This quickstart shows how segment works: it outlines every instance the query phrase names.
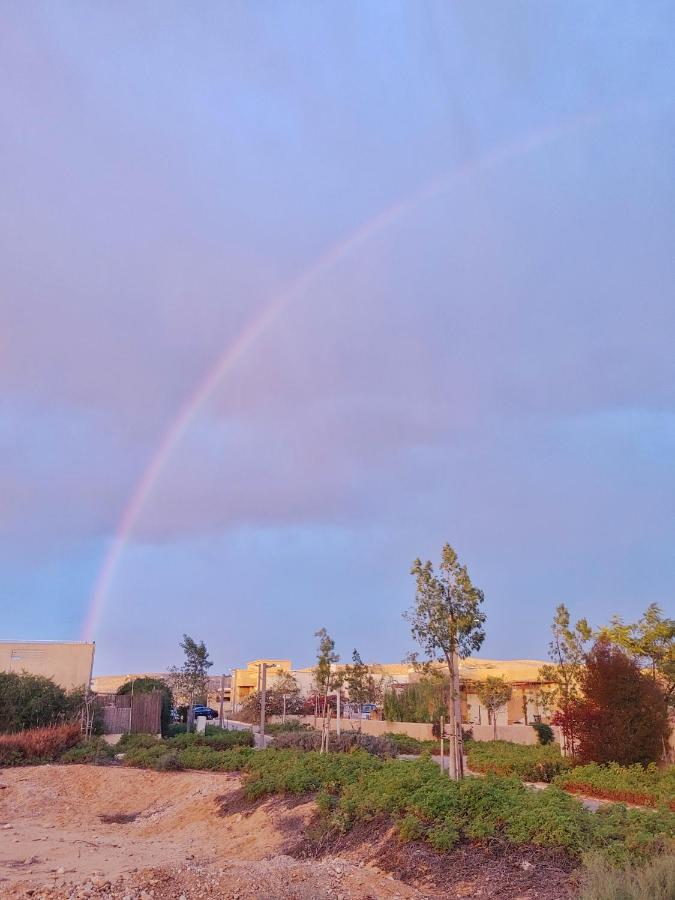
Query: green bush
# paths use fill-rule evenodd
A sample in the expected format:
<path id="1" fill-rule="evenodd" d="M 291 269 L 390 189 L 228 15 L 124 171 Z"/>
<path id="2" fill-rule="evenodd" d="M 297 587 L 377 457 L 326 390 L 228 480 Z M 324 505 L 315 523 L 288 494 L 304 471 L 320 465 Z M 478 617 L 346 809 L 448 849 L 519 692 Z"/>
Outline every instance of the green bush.
<path id="1" fill-rule="evenodd" d="M 59 762 L 67 764 L 92 764 L 97 765 L 104 764 L 113 759 L 117 751 L 116 747 L 111 746 L 102 737 L 94 737 L 89 740 L 83 741 L 65 752 L 59 757 Z"/>
<path id="2" fill-rule="evenodd" d="M 129 750 L 139 748 L 151 748 L 163 745 L 156 735 L 141 733 L 128 733 L 122 735 L 117 745 L 118 752 L 126 752 Z"/>
<path id="3" fill-rule="evenodd" d="M 545 746 L 553 743 L 554 739 L 554 733 L 552 727 L 547 724 L 539 722 L 534 722 L 531 726 L 537 734 L 539 744 Z"/>
<path id="4" fill-rule="evenodd" d="M 247 730 L 223 730 L 217 728 L 204 734 L 190 733 L 179 734 L 167 741 L 167 745 L 180 749 L 195 746 L 204 746 L 219 750 L 224 750 L 235 747 L 254 747 L 254 737 L 252 732 Z"/>
<path id="5" fill-rule="evenodd" d="M 387 737 L 378 737 L 354 731 L 349 731 L 338 736 L 332 732 L 329 736 L 329 751 L 334 752 L 344 752 L 349 753 L 362 750 L 380 757 L 393 757 L 397 755 L 397 745 Z M 272 745 L 273 749 L 294 749 L 306 752 L 319 750 L 321 745 L 321 734 L 317 731 L 306 731 L 302 732 L 293 732 L 276 734 Z"/>
<path id="6" fill-rule="evenodd" d="M 598 853 L 593 853 L 585 860 L 581 891 L 581 900 L 672 900 L 675 896 L 675 857 L 671 855 L 662 855 L 639 867 L 632 866 L 622 869 L 617 869 Z"/>
<path id="7" fill-rule="evenodd" d="M 283 723 L 267 723 L 265 727 L 266 732 L 272 735 L 281 733 L 290 732 L 294 733 L 307 731 L 309 727 L 297 719 L 290 719 Z"/>
<path id="8" fill-rule="evenodd" d="M 316 794 L 326 827 L 346 830 L 359 821 L 394 821 L 403 840 L 423 839 L 439 850 L 448 850 L 461 840 L 488 841 L 497 840 L 517 845 L 531 845 L 561 849 L 577 857 L 589 851 L 600 851 L 615 864 L 643 861 L 675 847 L 675 814 L 664 807 L 656 811 L 631 809 L 617 804 L 592 813 L 576 799 L 553 785 L 544 790 L 530 790 L 516 777 L 506 778 L 492 775 L 455 782 L 449 779 L 429 757 L 413 761 L 384 759 L 357 748 L 353 753 L 303 751 L 284 749 L 257 751 L 247 748 L 220 750 L 194 743 L 182 749 L 166 748 L 170 742 L 158 742 L 154 746 L 131 748 L 124 763 L 158 769 L 165 768 L 167 752 L 177 757 L 177 765 L 183 768 L 246 772 L 245 795 L 252 800 L 272 794 Z"/>
<path id="9" fill-rule="evenodd" d="M 425 752 L 436 754 L 440 752 L 440 745 L 438 741 L 434 740 L 419 740 L 402 733 L 389 732 L 382 735 L 395 744 L 399 754 L 412 755 L 418 755 Z"/>
<path id="10" fill-rule="evenodd" d="M 571 764 L 569 760 L 563 757 L 557 744 L 541 745 L 522 745 L 504 741 L 472 741 L 466 748 L 468 763 L 471 770 L 485 774 L 489 773 L 507 776 L 514 775 L 526 781 L 551 782 L 558 775 L 565 771 Z"/>
<path id="11" fill-rule="evenodd" d="M 184 767 L 178 751 L 172 751 L 166 752 L 157 758 L 153 767 L 158 771 L 162 772 L 171 771 L 181 771 Z"/>
<path id="12" fill-rule="evenodd" d="M 556 780 L 557 784 L 565 789 L 598 797 L 650 806 L 669 805 L 671 809 L 675 809 L 675 767 L 671 766 L 665 769 L 659 769 L 654 763 L 645 767 L 638 764 L 626 767 L 613 763 L 607 765 L 591 764 L 574 767 L 560 775 Z"/>
<path id="13" fill-rule="evenodd" d="M 60 724 L 73 717 L 79 712 L 82 697 L 79 692 L 68 693 L 49 678 L 25 673 L 7 672 L 0 672 L 0 733 L 11 733 Z"/>

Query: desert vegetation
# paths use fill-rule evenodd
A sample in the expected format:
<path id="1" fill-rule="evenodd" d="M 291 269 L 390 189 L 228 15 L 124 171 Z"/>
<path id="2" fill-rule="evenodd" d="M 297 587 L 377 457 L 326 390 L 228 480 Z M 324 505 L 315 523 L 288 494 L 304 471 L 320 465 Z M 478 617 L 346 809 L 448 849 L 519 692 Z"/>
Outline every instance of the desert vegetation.
<path id="1" fill-rule="evenodd" d="M 481 742 L 473 741 L 467 744 L 467 757 L 470 769 L 475 772 L 517 777 L 526 781 L 549 782 L 572 766 L 571 761 L 561 755 L 558 744 L 536 745 L 521 745 L 505 741 L 497 741 Z"/>

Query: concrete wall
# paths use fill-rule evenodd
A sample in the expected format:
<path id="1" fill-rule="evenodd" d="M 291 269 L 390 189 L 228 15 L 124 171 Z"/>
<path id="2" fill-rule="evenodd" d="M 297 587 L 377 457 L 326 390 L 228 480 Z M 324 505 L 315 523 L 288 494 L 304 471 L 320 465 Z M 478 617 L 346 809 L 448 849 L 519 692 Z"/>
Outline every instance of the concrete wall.
<path id="1" fill-rule="evenodd" d="M 341 729 L 343 733 L 351 730 L 358 731 L 360 724 L 362 733 L 378 736 L 391 732 L 401 733 L 420 740 L 429 740 L 433 738 L 432 724 L 422 723 L 390 722 L 375 720 L 341 719 Z M 297 717 L 301 722 L 311 727 L 314 725 L 314 717 L 309 715 L 304 717 Z M 336 730 L 336 719 L 331 717 L 330 722 L 331 732 Z M 271 717 L 271 721 L 281 721 L 281 717 Z M 321 727 L 320 717 L 317 721 L 317 727 Z"/>
<path id="2" fill-rule="evenodd" d="M 538 743 L 538 737 L 536 731 L 529 725 L 497 725 L 497 739 L 525 745 L 533 745 Z M 471 728 L 474 740 L 481 741 L 490 741 L 494 740 L 494 730 L 492 725 L 482 725 L 472 724 Z M 557 726 L 552 726 L 555 738 L 561 744 L 561 738 L 560 730 Z"/>
<path id="3" fill-rule="evenodd" d="M 50 678 L 67 690 L 88 686 L 91 680 L 95 645 L 91 643 L 77 642 L 22 642 L 0 641 L 0 671 L 14 672 L 18 673 L 25 672 Z"/>

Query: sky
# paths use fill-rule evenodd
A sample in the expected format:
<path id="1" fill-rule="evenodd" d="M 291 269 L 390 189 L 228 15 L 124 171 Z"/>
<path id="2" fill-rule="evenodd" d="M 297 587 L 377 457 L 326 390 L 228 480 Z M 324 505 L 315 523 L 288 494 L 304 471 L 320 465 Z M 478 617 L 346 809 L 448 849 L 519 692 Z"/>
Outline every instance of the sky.
<path id="1" fill-rule="evenodd" d="M 264 655 L 311 665 L 319 627 L 327 627 L 344 659 L 357 647 L 365 660 L 400 661 L 414 646 L 402 613 L 415 599 L 410 564 L 418 556 L 435 560 L 450 541 L 485 594 L 486 638 L 480 655 L 495 658 L 544 658 L 556 604 L 599 625 L 616 613 L 633 620 L 653 601 L 673 613 L 675 591 L 675 7 L 657 2 L 327 2 L 59 4 L 3 3 L 0 49 L 0 638 L 96 641 L 96 672 L 161 671 L 179 660 L 182 633 L 206 640 L 217 672 Z"/>

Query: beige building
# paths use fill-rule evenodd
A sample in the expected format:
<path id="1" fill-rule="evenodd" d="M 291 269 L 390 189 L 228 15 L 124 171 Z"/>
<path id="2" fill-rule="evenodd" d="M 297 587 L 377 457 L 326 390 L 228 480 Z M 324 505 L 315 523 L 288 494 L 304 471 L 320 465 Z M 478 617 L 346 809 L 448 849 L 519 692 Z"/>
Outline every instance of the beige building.
<path id="1" fill-rule="evenodd" d="M 94 642 L 61 642 L 39 641 L 30 642 L 10 641 L 0 641 L 0 671 L 32 674 L 50 678 L 66 690 L 81 688 L 91 683 L 95 646 Z"/>

